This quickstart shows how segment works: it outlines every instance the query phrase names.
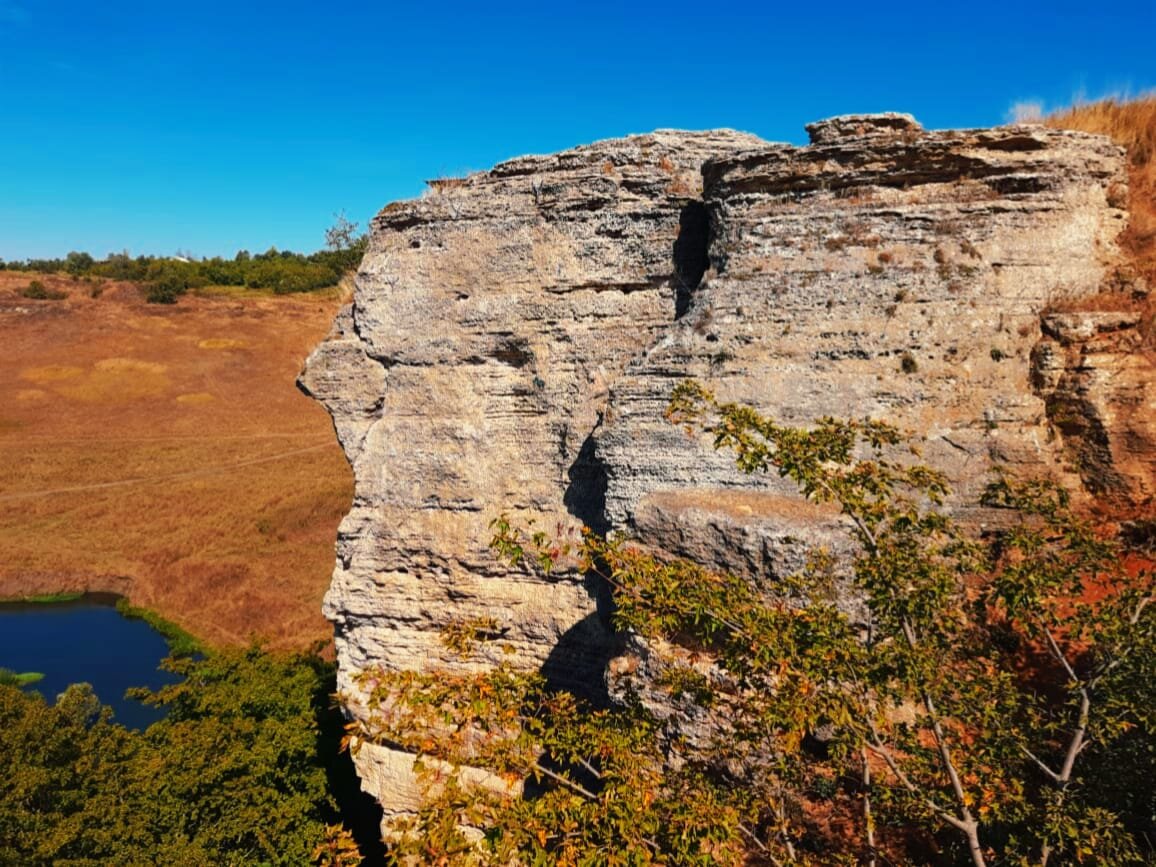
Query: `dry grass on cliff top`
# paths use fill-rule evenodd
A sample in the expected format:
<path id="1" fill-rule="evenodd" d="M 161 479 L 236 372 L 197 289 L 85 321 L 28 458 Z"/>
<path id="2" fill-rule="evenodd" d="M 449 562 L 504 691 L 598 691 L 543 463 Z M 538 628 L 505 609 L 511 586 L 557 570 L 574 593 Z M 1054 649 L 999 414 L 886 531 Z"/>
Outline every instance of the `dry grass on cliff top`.
<path id="1" fill-rule="evenodd" d="M 318 609 L 332 569 L 336 528 L 351 499 L 352 479 L 324 410 L 296 390 L 294 380 L 306 355 L 327 331 L 340 299 L 329 295 L 274 297 L 186 297 L 176 306 L 146 305 L 133 285 L 109 283 L 96 299 L 89 284 L 60 277 L 0 272 L 0 326 L 5 338 L 0 359 L 0 597 L 81 588 L 119 591 L 213 643 L 243 643 L 256 633 L 278 646 L 301 646 L 330 634 Z M 68 297 L 62 300 L 30 300 L 20 294 L 32 277 Z"/>
<path id="2" fill-rule="evenodd" d="M 1130 195 L 1129 200 L 1130 226 L 1121 239 L 1125 251 L 1130 254 L 1137 269 L 1147 277 L 1151 283 L 1156 283 L 1156 93 L 1130 100 L 1109 99 L 1079 104 L 1052 114 L 1043 121 L 1049 126 L 1079 130 L 1107 135 L 1128 151 Z"/>

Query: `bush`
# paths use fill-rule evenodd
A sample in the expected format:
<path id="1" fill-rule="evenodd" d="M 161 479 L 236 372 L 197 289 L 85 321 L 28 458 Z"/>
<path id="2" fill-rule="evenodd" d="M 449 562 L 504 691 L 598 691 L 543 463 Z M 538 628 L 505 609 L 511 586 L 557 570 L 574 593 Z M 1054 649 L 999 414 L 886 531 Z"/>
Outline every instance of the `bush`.
<path id="1" fill-rule="evenodd" d="M 196 263 L 167 260 L 155 260 L 148 265 L 145 274 L 146 299 L 151 303 L 171 304 L 190 289 L 207 285 L 206 278 Z"/>
<path id="2" fill-rule="evenodd" d="M 32 280 L 25 289 L 21 293 L 23 297 L 34 300 L 62 300 L 68 297 L 66 293 L 61 291 L 48 289 L 40 280 Z"/>
<path id="3" fill-rule="evenodd" d="M 327 267 L 297 258 L 273 258 L 254 260 L 246 271 L 246 286 L 271 290 L 276 294 L 287 294 L 305 292 L 334 285 L 341 275 Z"/>

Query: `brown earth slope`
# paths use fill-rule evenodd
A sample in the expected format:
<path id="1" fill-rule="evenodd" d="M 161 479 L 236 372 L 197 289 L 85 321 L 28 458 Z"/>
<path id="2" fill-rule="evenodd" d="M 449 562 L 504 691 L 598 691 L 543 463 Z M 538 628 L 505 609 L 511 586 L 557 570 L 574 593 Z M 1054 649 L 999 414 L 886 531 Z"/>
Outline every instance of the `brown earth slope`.
<path id="1" fill-rule="evenodd" d="M 94 299 L 91 285 L 66 279 L 0 271 L 0 596 L 84 589 L 118 591 L 214 643 L 242 643 L 255 634 L 277 645 L 303 645 L 330 633 L 318 609 L 332 569 L 335 529 L 350 500 L 352 479 L 325 412 L 295 390 L 294 379 L 307 352 L 326 332 L 338 305 L 337 297 L 188 297 L 172 307 L 145 304 L 131 284 L 110 284 Z M 21 294 L 33 277 L 69 296 L 63 300 L 30 300 Z"/>

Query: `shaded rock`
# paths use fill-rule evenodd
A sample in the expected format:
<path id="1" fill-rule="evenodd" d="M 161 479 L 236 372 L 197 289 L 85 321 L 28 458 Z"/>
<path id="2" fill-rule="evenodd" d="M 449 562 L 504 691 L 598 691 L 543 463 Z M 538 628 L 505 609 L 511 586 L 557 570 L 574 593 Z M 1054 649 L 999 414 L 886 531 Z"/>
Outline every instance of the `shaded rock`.
<path id="1" fill-rule="evenodd" d="M 1078 474 L 1085 489 L 1102 497 L 1132 504 L 1149 503 L 1156 494 L 1156 463 L 1152 458 L 1156 445 L 1156 351 L 1145 336 L 1142 314 L 1136 310 L 1083 310 L 1047 313 L 1042 319 L 1043 338 L 1033 350 L 1032 383 L 1045 404 L 1054 444 L 1071 472 Z"/>

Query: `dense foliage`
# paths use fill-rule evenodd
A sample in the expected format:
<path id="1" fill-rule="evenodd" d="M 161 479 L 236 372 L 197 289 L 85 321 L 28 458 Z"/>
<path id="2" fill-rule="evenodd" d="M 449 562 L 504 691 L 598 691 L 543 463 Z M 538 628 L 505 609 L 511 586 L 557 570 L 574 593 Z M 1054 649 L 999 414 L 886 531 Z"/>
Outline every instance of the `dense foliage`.
<path id="1" fill-rule="evenodd" d="M 461 622 L 446 630 L 446 646 L 492 663 L 469 673 L 365 672 L 369 718 L 350 727 L 349 744 L 386 743 L 415 752 L 426 793 L 425 809 L 399 827 L 398 852 L 420 863 L 507 864 L 887 864 L 1132 864 L 1150 855 L 1156 820 L 1156 694 L 1156 610 L 1152 575 L 1131 570 L 1117 545 L 1079 518 L 1063 490 L 1047 482 L 998 479 L 986 499 L 1012 516 L 1006 531 L 984 539 L 955 524 L 940 507 L 948 489 L 942 475 L 919 463 L 910 445 L 888 424 L 822 419 L 810 431 L 780 426 L 746 406 L 719 403 L 702 387 L 687 382 L 673 396 L 671 420 L 710 434 L 748 472 L 773 472 L 796 483 L 805 497 L 839 506 L 859 553 L 848 570 L 819 550 L 800 574 L 780 578 L 769 591 L 682 560 L 663 558 L 585 531 L 577 542 L 522 530 L 504 516 L 495 522 L 494 548 L 507 560 L 547 573 L 566 567 L 598 573 L 614 591 L 616 621 L 633 649 L 618 673 L 640 665 L 650 676 L 626 681 L 634 690 L 622 708 L 592 709 L 501 660 L 501 623 Z"/>
<path id="2" fill-rule="evenodd" d="M 0 863 L 27 865 L 183 864 L 308 864 L 317 856 L 327 864 L 356 864 L 355 851 L 344 834 L 326 823 L 336 823 L 336 805 L 330 792 L 337 738 L 328 737 L 332 667 L 313 654 L 280 655 L 253 649 L 216 651 L 203 658 L 172 658 L 165 664 L 184 679 L 145 698 L 167 709 L 165 718 L 141 733 L 117 725 L 86 684 L 72 686 L 52 705 L 15 687 L 0 685 L 0 758 L 6 771 L 0 778 Z"/>
<path id="3" fill-rule="evenodd" d="M 0 268 L 49 274 L 66 273 L 75 277 L 98 278 L 136 282 L 145 286 L 148 300 L 158 303 L 173 303 L 189 290 L 210 286 L 233 286 L 264 290 L 279 294 L 304 292 L 336 285 L 343 274 L 357 267 L 367 247 L 367 237 L 356 233 L 356 225 L 339 216 L 337 223 L 326 232 L 326 249 L 309 254 L 271 249 L 263 253 L 252 254 L 242 249 L 231 259 L 219 257 L 196 259 L 182 256 L 168 257 L 139 256 L 134 258 L 127 253 L 111 253 L 101 261 L 84 252 L 71 252 L 63 259 L 32 259 L 24 261 L 0 262 Z"/>

